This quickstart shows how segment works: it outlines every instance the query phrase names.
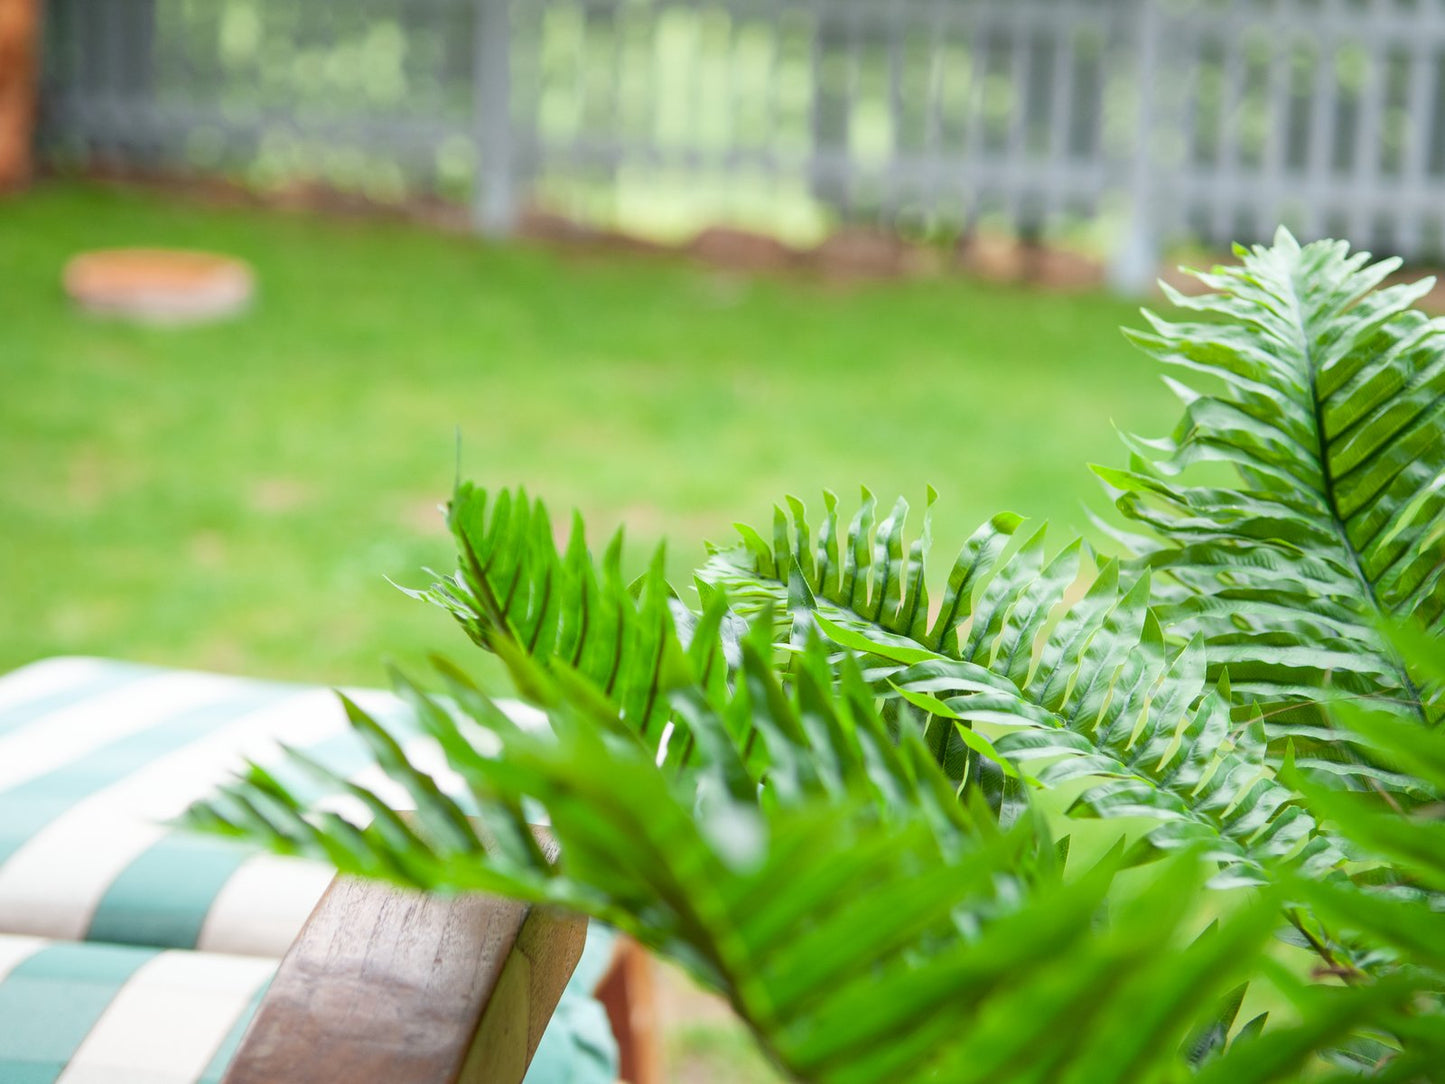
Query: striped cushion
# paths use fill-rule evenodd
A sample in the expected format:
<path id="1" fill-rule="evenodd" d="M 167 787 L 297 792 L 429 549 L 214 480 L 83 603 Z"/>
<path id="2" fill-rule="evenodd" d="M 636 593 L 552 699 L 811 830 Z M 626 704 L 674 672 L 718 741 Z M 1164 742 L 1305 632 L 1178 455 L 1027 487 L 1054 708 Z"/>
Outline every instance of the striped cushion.
<path id="1" fill-rule="evenodd" d="M 0 1080 L 15 1084 L 214 1084 L 220 1080 L 274 972 L 275 962 L 255 957 L 68 942 L 0 935 Z"/>
<path id="2" fill-rule="evenodd" d="M 164 825 L 240 765 L 243 755 L 275 760 L 277 737 L 307 750 L 338 770 L 352 775 L 368 761 L 331 692 L 323 689 L 160 669 L 93 659 L 65 658 L 39 662 L 0 679 L 0 932 L 276 956 L 284 952 L 330 879 L 330 871 L 311 863 L 256 854 L 242 847 L 172 829 Z M 396 701 L 387 694 L 357 693 L 372 710 L 396 712 Z"/>
<path id="3" fill-rule="evenodd" d="M 274 974 L 276 962 L 264 958 L 90 943 L 61 942 L 0 934 L 0 1082 L 19 1084 L 219 1084 Z M 612 1084 L 617 1075 L 617 1049 L 600 1003 L 569 986 L 539 1046 L 525 1084 Z M 606 959 L 607 938 L 590 938 L 577 977 L 590 985 L 598 979 Z"/>
<path id="4" fill-rule="evenodd" d="M 402 804 L 406 799 L 375 767 L 330 690 L 82 658 L 44 660 L 0 678 L 0 1082 L 20 1084 L 52 1080 L 158 1084 L 218 1080 L 271 974 L 334 874 L 318 864 L 266 855 L 164 825 L 250 757 L 269 764 L 298 791 L 320 802 L 334 801 L 291 766 L 277 763 L 279 739 Z M 616 1079 L 616 1047 L 580 970 L 544 1039 L 530 1082 L 598 1084 Z M 369 713 L 385 717 L 411 753 L 424 760 L 428 744 L 395 696 L 371 690 L 347 690 Z M 590 934 L 585 957 L 605 959 L 607 942 Z"/>

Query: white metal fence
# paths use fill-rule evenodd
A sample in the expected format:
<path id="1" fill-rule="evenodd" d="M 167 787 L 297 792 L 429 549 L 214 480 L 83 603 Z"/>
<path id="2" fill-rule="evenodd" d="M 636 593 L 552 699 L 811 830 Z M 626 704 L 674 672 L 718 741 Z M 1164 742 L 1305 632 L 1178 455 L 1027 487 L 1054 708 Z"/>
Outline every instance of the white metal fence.
<path id="1" fill-rule="evenodd" d="M 1429 259 L 1445 252 L 1445 0 L 50 0 L 40 150 L 53 161 L 216 171 L 263 183 L 310 179 L 388 199 L 424 192 L 471 202 L 479 228 L 505 233 L 525 199 L 544 199 L 583 216 L 640 220 L 662 233 L 725 220 L 802 234 L 838 218 L 884 222 L 910 231 L 959 232 L 990 221 L 1029 236 L 1084 229 L 1111 240 L 1117 280 L 1132 286 L 1151 275 L 1162 244 L 1187 237 L 1209 244 L 1260 237 L 1284 220 L 1306 236 L 1337 233 L 1380 250 Z"/>

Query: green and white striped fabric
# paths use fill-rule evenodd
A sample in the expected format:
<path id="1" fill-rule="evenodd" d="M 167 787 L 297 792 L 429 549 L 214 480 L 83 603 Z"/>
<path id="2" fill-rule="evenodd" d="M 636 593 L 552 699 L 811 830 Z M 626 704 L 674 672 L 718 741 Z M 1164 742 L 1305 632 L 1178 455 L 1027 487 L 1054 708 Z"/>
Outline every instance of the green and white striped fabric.
<path id="1" fill-rule="evenodd" d="M 197 838 L 164 825 L 250 756 L 274 760 L 276 739 L 307 749 L 341 771 L 357 771 L 365 759 L 332 693 L 324 689 L 159 669 L 82 657 L 42 661 L 0 679 L 0 933 L 272 956 L 282 955 L 331 878 L 328 870 L 313 864 L 257 854 L 221 841 Z M 357 693 L 375 711 L 396 710 L 387 694 Z"/>
<path id="2" fill-rule="evenodd" d="M 350 730 L 334 694 L 327 689 L 157 668 L 90 658 L 57 658 L 34 664 L 0 678 L 0 959 L 0 1081 L 25 1083 L 56 1080 L 162 1084 L 213 1079 L 249 1020 L 262 987 L 331 879 L 331 872 L 316 864 L 265 855 L 170 828 L 167 823 L 249 757 L 275 765 L 278 738 L 384 793 L 388 781 L 375 777 L 361 743 Z M 559 1035 L 565 1019 L 601 1020 L 600 1009 L 563 1012 L 543 1040 L 561 1063 L 571 1063 L 574 1048 L 597 1070 L 573 1076 L 580 1084 L 615 1080 L 617 1066 L 609 1032 Z M 167 1048 L 176 1032 L 190 1028 L 173 1061 L 125 1067 L 121 1031 L 135 1031 L 153 1008 Z M 406 734 L 408 713 L 390 693 L 350 689 L 347 694 Z M 186 1003 L 193 987 L 196 1018 L 183 1011 L 167 1025 L 161 1008 L 168 999 Z M 426 740 L 413 729 L 408 748 L 425 759 Z M 587 1001 L 588 990 L 569 990 L 569 1000 Z M 209 1051 L 203 1064 L 191 1041 Z M 336 800 L 314 789 L 319 804 Z"/>
<path id="3" fill-rule="evenodd" d="M 220 1080 L 275 970 L 275 961 L 257 957 L 48 940 L 0 935 L 0 1079 L 7 1084 L 213 1084 Z"/>

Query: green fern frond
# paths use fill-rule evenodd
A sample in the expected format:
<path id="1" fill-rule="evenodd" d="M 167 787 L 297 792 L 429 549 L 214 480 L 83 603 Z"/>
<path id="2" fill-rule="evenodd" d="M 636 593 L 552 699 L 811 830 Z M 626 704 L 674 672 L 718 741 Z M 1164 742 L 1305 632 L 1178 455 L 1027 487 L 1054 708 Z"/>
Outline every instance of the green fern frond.
<path id="1" fill-rule="evenodd" d="M 527 732 L 452 670 L 445 702 L 401 686 L 467 791 L 448 797 L 401 755 L 382 758 L 387 774 L 410 789 L 419 810 L 402 820 L 370 794 L 371 822 L 315 813 L 260 771 L 193 811 L 193 822 L 328 860 L 347 870 L 447 892 L 481 889 L 567 906 L 616 924 L 724 994 L 779 1066 L 799 1081 L 858 1084 L 875 1081 L 1120 1080 L 1164 1084 L 1186 1079 L 1197 1040 L 1270 942 L 1281 898 L 1271 889 L 1229 898 L 1225 916 L 1201 934 L 1199 915 L 1219 908 L 1202 888 L 1208 872 L 1192 852 L 1119 880 L 1122 841 L 1094 865 L 1072 871 L 1039 816 L 1028 814 L 1007 832 L 960 804 L 932 757 L 907 735 L 896 745 L 860 673 L 845 662 L 840 683 L 819 643 L 804 646 L 791 688 L 782 686 L 762 635 L 745 639 L 738 679 L 722 711 L 697 687 L 672 693 L 699 735 L 697 763 L 685 774 L 665 772 L 624 723 L 614 700 L 565 664 L 535 670 L 525 684 L 549 710 L 552 732 Z M 1293 1081 L 1302 1067 L 1415 991 L 1404 986 L 1382 994 L 1341 992 L 1350 1008 L 1257 1079 Z M 764 788 L 735 784 L 747 741 L 765 742 L 773 769 Z M 547 812 L 556 857 L 531 843 L 517 812 L 534 802 Z M 1203 1064 L 1228 1064 L 1237 1044 L 1219 1041 Z M 382 725 L 353 710 L 352 721 L 375 741 Z M 739 728 L 732 712 L 751 714 L 755 725 Z"/>
<path id="2" fill-rule="evenodd" d="M 735 655 L 737 634 L 723 601 L 715 598 L 697 615 L 679 604 L 663 576 L 664 554 L 659 548 L 642 579 L 629 586 L 621 572 L 622 535 L 614 535 L 598 563 L 593 561 L 580 517 L 575 517 L 566 547 L 560 548 L 546 506 L 520 489 L 491 492 L 460 482 L 447 507 L 447 523 L 457 545 L 459 570 L 421 590 L 401 589 L 411 597 L 433 603 L 453 616 L 476 645 L 494 653 L 519 654 L 544 665 L 557 662 L 575 670 L 620 704 L 627 726 L 654 750 L 664 749 L 670 764 L 682 765 L 694 747 L 685 732 L 664 740 L 685 723 L 674 718 L 667 700 L 668 691 L 696 681 L 714 692 L 727 680 L 729 654 Z M 530 670 L 519 669 L 516 680 L 529 681 Z"/>
<path id="3" fill-rule="evenodd" d="M 1434 723 L 1445 713 L 1438 687 L 1425 686 L 1380 633 L 1381 625 L 1412 619 L 1436 637 L 1445 630 L 1445 343 L 1441 324 L 1410 307 L 1433 283 L 1377 288 L 1399 261 L 1370 262 L 1338 241 L 1300 245 L 1282 229 L 1271 246 L 1239 251 L 1242 264 L 1197 275 L 1212 292 L 1194 298 L 1167 291 L 1177 307 L 1201 314 L 1201 321 L 1172 323 L 1146 312 L 1151 330 L 1132 333 L 1133 340 L 1164 363 L 1218 380 L 1221 390 L 1206 394 L 1171 381 L 1186 403 L 1184 418 L 1166 441 L 1127 440 L 1133 452 L 1128 470 L 1098 469 L 1126 516 L 1165 542 L 1140 551 L 1147 563 L 1183 589 L 1160 600 L 1160 615 L 1174 636 L 1204 635 L 1213 671 L 1228 669 L 1238 703 L 1286 704 L 1329 696 L 1368 697 Z M 1194 463 L 1220 460 L 1237 468 L 1241 484 L 1229 489 L 1183 484 L 1179 476 Z M 1295 736 L 1302 756 L 1320 745 L 1307 728 L 1292 731 L 1287 714 L 1269 727 L 1276 738 Z"/>
<path id="4" fill-rule="evenodd" d="M 255 768 L 190 813 L 191 824 L 423 889 L 488 891 L 577 910 L 625 929 L 726 996 L 775 1062 L 800 1082 L 901 1081 L 1173 1084 L 1372 1079 L 1414 1084 L 1445 1079 L 1444 731 L 1445 667 L 1445 353 L 1440 326 L 1409 308 L 1422 287 L 1376 288 L 1391 268 L 1330 242 L 1302 247 L 1282 232 L 1273 247 L 1242 252 L 1243 266 L 1201 276 L 1214 295 L 1173 300 L 1203 317 L 1181 325 L 1156 319 L 1136 340 L 1167 363 L 1206 374 L 1222 391 L 1178 390 L 1186 418 L 1167 441 L 1130 438 L 1127 470 L 1100 470 L 1134 527 L 1128 560 L 1100 560 L 1079 540 L 1051 555 L 1042 532 L 1000 514 L 969 538 L 940 591 L 926 583 L 929 523 L 910 541 L 903 500 L 883 517 L 870 493 L 847 525 L 830 493 L 816 526 L 792 497 L 765 534 L 740 525 L 741 546 L 714 554 L 699 575 L 700 611 L 687 609 L 664 582 L 660 552 L 637 584 L 623 582 L 619 538 L 594 562 L 578 520 L 563 547 L 540 501 L 459 484 L 448 511 L 460 571 L 412 594 L 444 608 L 505 667 L 518 694 L 547 717 L 543 729 L 523 727 L 456 669 L 441 662 L 442 696 L 396 678 L 414 722 L 377 720 L 348 702 L 348 718 L 378 766 L 416 809 L 403 815 L 375 792 L 296 752 L 281 769 Z M 1189 470 L 1215 460 L 1238 469 L 1238 487 L 1194 485 Z M 449 768 L 446 786 L 418 766 L 439 754 Z M 540 810 L 554 838 L 544 846 L 527 821 Z"/>
<path id="5" fill-rule="evenodd" d="M 1148 838 L 1161 849 L 1201 843 L 1230 868 L 1222 877 L 1258 878 L 1261 860 L 1289 856 L 1316 874 L 1332 869 L 1345 857 L 1268 768 L 1263 724 L 1230 719 L 1228 686 L 1208 682 L 1202 637 L 1171 651 L 1149 607 L 1149 577 L 1121 579 L 1118 562 L 1107 561 L 1075 601 L 1084 551 L 1078 540 L 1048 559 L 1041 529 L 1010 550 L 1018 517 L 998 516 L 969 538 L 956 561 L 936 612 L 930 614 L 924 568 L 929 530 L 904 550 L 903 527 L 908 507 L 901 499 L 882 523 L 874 524 L 874 502 L 867 492 L 840 555 L 835 541 L 842 535 L 836 499 L 829 494 L 814 546 L 804 506 L 794 499 L 776 514 L 773 545 L 745 530 L 743 546 L 714 553 L 699 577 L 726 593 L 745 615 L 773 606 L 785 620 L 775 634 L 781 641 L 795 637 L 795 627 L 820 629 L 835 645 L 861 657 L 877 692 L 917 711 L 909 728 L 920 731 L 957 788 L 981 784 L 1016 797 L 1019 789 L 991 769 L 1000 760 L 1045 786 L 1082 786 L 1072 812 L 1099 817 L 1152 817 L 1162 822 Z"/>
<path id="6" fill-rule="evenodd" d="M 1336 724 L 1367 747 L 1374 758 L 1413 780 L 1416 790 L 1432 795 L 1436 801 L 1405 814 L 1380 796 L 1337 791 L 1300 778 L 1296 780 L 1307 803 L 1353 842 L 1357 855 L 1374 865 L 1377 875 L 1355 882 L 1299 880 L 1289 890 L 1308 903 L 1317 919 L 1332 925 L 1332 941 L 1345 953 L 1374 955 L 1374 978 L 1406 972 L 1421 990 L 1410 1011 L 1393 1026 L 1405 1049 L 1391 1058 L 1392 1080 L 1440 1080 L 1445 1072 L 1445 822 L 1440 821 L 1440 800 L 1445 797 L 1445 730 L 1421 727 L 1411 718 L 1352 703 L 1331 708 Z M 1402 630 L 1391 639 L 1413 671 L 1429 680 L 1445 680 L 1445 649 L 1416 630 Z"/>

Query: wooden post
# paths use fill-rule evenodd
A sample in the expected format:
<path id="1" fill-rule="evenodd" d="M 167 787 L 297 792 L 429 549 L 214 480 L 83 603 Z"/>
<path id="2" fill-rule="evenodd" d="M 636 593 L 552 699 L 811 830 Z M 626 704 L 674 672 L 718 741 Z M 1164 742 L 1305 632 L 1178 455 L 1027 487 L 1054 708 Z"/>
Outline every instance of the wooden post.
<path id="1" fill-rule="evenodd" d="M 595 992 L 606 1012 L 619 1048 L 620 1079 L 628 1084 L 663 1084 L 661 1046 L 656 1011 L 655 977 L 651 958 L 641 946 L 625 936 L 619 936 L 612 964 Z"/>
<path id="2" fill-rule="evenodd" d="M 39 0 L 0 0 L 0 192 L 21 188 L 31 177 L 39 43 Z"/>

